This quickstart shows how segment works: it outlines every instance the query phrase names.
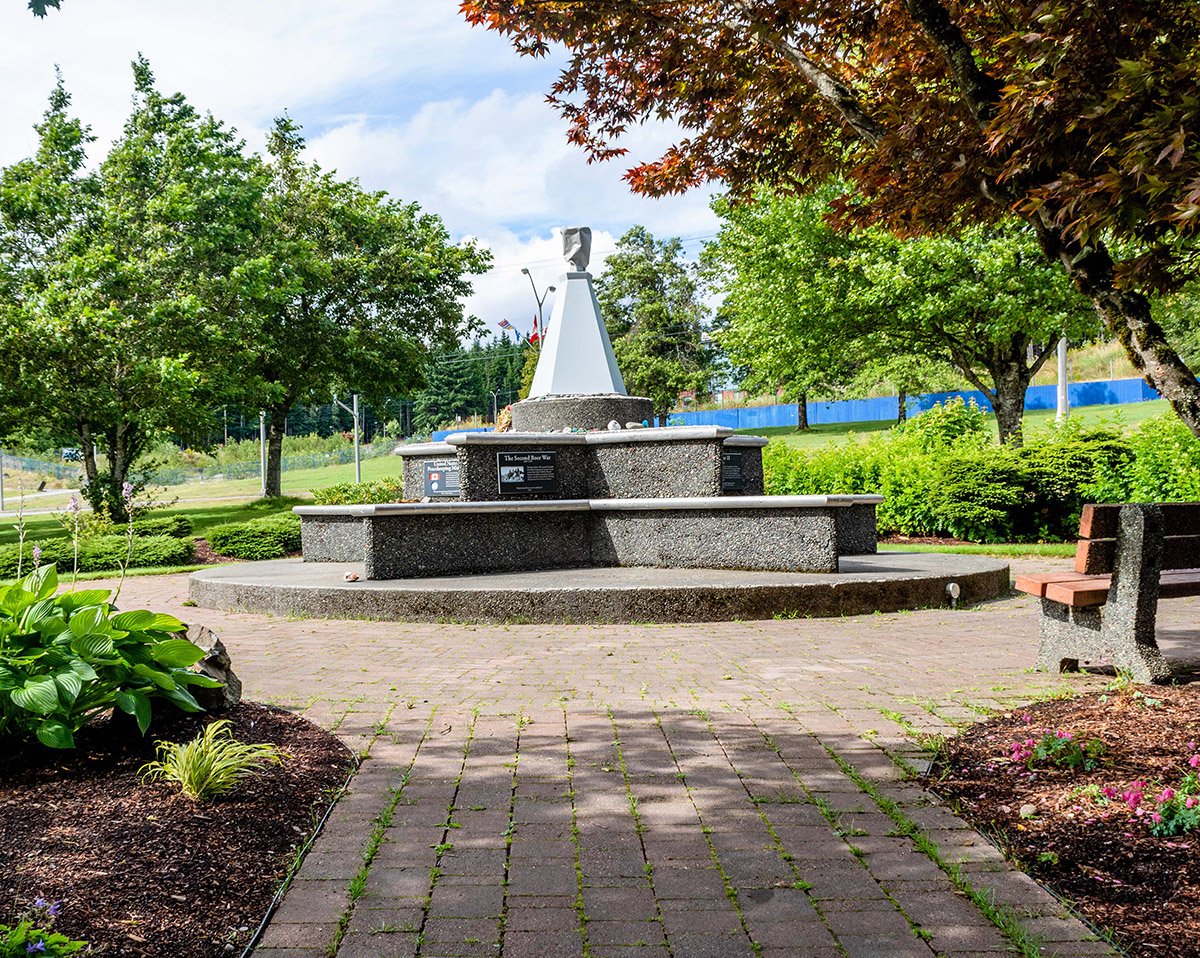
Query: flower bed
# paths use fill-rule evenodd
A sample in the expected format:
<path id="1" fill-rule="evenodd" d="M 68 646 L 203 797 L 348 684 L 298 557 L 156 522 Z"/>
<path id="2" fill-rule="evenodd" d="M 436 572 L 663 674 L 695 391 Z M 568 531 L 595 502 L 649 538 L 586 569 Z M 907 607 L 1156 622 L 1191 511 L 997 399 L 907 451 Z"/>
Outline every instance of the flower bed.
<path id="1" fill-rule="evenodd" d="M 964 817 L 996 842 L 1009 857 L 1070 902 L 1099 930 L 1111 930 L 1116 942 L 1132 956 L 1172 955 L 1176 958 L 1200 955 L 1200 835 L 1200 687 L 1141 689 L 1118 680 L 1107 692 L 1041 703 L 979 723 L 947 743 L 939 766 L 926 785 L 955 805 Z"/>

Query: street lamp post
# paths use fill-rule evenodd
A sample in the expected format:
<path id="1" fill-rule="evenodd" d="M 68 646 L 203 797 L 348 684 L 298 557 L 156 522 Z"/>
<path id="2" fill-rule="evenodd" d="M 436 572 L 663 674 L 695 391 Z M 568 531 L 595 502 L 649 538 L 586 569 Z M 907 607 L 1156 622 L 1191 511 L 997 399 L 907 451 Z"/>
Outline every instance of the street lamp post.
<path id="1" fill-rule="evenodd" d="M 493 400 L 493 428 L 495 429 L 498 425 L 498 396 L 501 390 L 491 390 L 490 394 Z"/>
<path id="2" fill-rule="evenodd" d="M 540 350 L 541 339 L 545 334 L 545 326 L 543 314 L 543 304 L 548 295 L 556 291 L 556 287 L 552 285 L 548 286 L 541 296 L 539 296 L 532 276 L 528 268 L 522 268 L 521 272 L 529 278 L 538 309 L 539 339 L 538 343 Z"/>

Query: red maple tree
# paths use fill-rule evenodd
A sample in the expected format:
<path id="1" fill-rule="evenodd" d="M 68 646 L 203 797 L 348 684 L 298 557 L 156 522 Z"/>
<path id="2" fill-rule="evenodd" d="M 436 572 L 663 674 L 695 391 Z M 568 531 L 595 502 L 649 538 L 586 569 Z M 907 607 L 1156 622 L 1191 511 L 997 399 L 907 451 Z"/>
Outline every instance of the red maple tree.
<path id="1" fill-rule="evenodd" d="M 1061 262 L 1124 346 L 1133 364 L 1200 436 L 1200 385 L 1152 318 L 1148 296 L 1176 288 L 1194 272 L 1200 204 L 1200 4 L 1188 0 L 686 0 L 462 0 L 466 20 L 506 34 L 521 54 L 545 56 L 553 42 L 565 46 L 570 57 L 548 97 L 569 122 L 569 138 L 597 160 L 620 156 L 619 136 L 632 125 L 654 118 L 673 119 L 685 135 L 660 158 L 627 171 L 633 190 L 655 196 L 719 180 L 734 196 L 747 197 L 758 184 L 806 191 L 838 175 L 857 189 L 839 208 L 846 225 L 874 223 L 908 236 L 1015 214 L 1033 225 L 1046 256 Z"/>

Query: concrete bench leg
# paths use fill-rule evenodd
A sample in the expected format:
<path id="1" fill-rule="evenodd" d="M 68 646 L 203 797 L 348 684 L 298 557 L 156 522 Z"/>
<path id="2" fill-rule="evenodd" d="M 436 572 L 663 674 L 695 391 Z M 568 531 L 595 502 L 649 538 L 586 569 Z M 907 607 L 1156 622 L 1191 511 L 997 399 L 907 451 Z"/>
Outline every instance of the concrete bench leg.
<path id="1" fill-rule="evenodd" d="M 1163 524 L 1161 509 L 1155 504 L 1127 504 L 1120 509 L 1114 566 L 1107 604 L 1100 608 L 1076 609 L 1042 598 L 1041 637 L 1037 664 L 1039 668 L 1059 671 L 1076 668 L 1080 659 L 1096 663 L 1104 662 L 1130 674 L 1136 682 L 1168 682 L 1172 674 L 1156 644 L 1155 627 L 1162 554 Z"/>
<path id="2" fill-rule="evenodd" d="M 1144 633 L 1140 636 L 1107 607 L 1077 609 L 1046 599 L 1041 599 L 1041 632 L 1036 668 L 1043 671 L 1077 671 L 1081 660 L 1095 665 L 1107 664 L 1130 674 L 1134 681 L 1141 683 L 1165 683 L 1171 678 L 1170 670 L 1155 642 L 1151 620 L 1148 636 Z"/>

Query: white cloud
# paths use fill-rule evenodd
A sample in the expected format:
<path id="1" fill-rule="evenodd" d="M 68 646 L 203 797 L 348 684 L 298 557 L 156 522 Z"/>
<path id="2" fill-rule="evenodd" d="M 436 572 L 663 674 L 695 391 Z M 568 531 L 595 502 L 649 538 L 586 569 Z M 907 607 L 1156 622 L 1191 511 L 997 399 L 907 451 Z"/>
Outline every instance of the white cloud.
<path id="1" fill-rule="evenodd" d="M 705 193 L 653 200 L 632 195 L 622 178 L 626 167 L 657 156 L 676 131 L 660 124 L 636 129 L 624 141 L 631 154 L 623 160 L 589 165 L 582 151 L 566 143 L 564 123 L 543 99 L 554 65 L 517 57 L 503 38 L 465 25 L 453 0 L 367 0 L 354 4 L 331 4 L 314 0 L 208 0 L 204 3 L 170 4 L 148 0 L 66 0 L 63 9 L 37 21 L 17 0 L 0 5 L 0 87 L 8 94 L 0 103 L 0 163 L 9 163 L 33 151 L 32 125 L 42 113 L 56 63 L 61 64 L 77 112 L 100 137 L 97 154 L 120 132 L 132 90 L 128 62 L 141 52 L 150 59 L 162 90 L 182 90 L 193 104 L 236 126 L 253 148 L 260 148 L 270 119 L 286 108 L 309 136 L 312 154 L 323 166 L 441 215 L 454 237 L 474 236 L 494 252 L 496 270 L 478 280 L 468 307 L 492 328 L 501 317 L 528 324 L 536 305 L 521 267 L 528 264 L 541 288 L 555 281 L 563 266 L 555 226 L 588 225 L 594 229 L 593 272 L 627 227 L 640 222 L 658 236 L 703 236 L 716 231 Z"/>

